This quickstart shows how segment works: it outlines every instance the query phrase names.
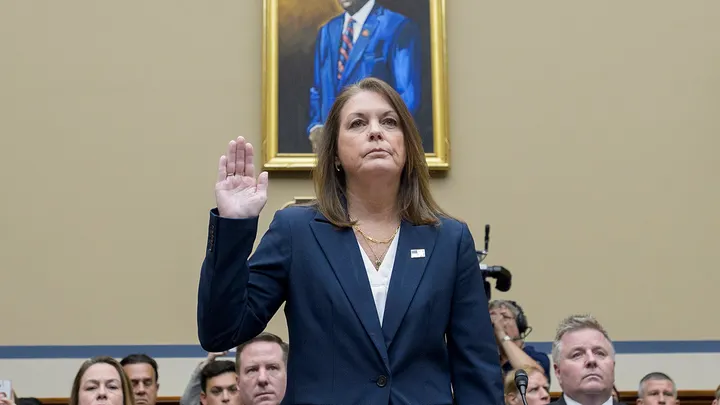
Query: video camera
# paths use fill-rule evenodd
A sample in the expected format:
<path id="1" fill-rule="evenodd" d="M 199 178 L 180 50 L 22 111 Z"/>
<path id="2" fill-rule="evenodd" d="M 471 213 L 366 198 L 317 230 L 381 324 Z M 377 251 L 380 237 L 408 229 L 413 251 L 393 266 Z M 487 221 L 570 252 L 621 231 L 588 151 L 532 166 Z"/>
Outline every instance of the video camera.
<path id="1" fill-rule="evenodd" d="M 487 256 L 489 248 L 490 225 L 486 223 L 485 227 L 484 250 L 480 251 L 476 251 L 480 265 L 479 265 L 484 281 L 484 288 L 488 301 L 490 301 L 492 288 L 488 278 L 492 278 L 495 279 L 495 288 L 500 291 L 505 292 L 510 291 L 512 280 L 512 275 L 510 271 L 504 267 L 495 265 L 491 266 L 482 263 Z"/>

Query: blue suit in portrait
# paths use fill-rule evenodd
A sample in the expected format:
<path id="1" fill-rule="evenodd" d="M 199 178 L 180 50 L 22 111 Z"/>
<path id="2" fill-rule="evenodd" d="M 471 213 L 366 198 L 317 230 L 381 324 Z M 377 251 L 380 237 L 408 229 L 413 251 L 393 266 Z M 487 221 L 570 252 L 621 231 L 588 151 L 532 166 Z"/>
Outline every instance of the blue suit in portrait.
<path id="1" fill-rule="evenodd" d="M 200 343 L 209 352 L 223 351 L 247 341 L 263 331 L 284 302 L 289 336 L 287 391 L 283 404 L 452 405 L 497 405 L 503 403 L 502 378 L 498 352 L 473 239 L 465 223 L 442 217 L 440 225 L 414 225 L 406 221 L 401 223 L 397 248 L 382 325 L 379 319 L 359 245 L 352 229 L 335 227 L 313 206 L 293 206 L 277 212 L 251 258 L 259 218 L 231 219 L 217 217 L 217 209 L 211 211 L 206 255 L 200 275 L 197 315 Z"/>
<path id="2" fill-rule="evenodd" d="M 420 31 L 413 21 L 402 15 L 378 5 L 374 5 L 363 26 L 358 28 L 361 32 L 349 55 L 349 59 L 339 80 L 338 77 L 338 64 L 345 20 L 345 14 L 338 15 L 320 28 L 316 39 L 314 63 L 314 84 L 310 91 L 310 119 L 307 129 L 308 135 L 315 126 L 324 125 L 333 102 L 342 89 L 367 77 L 375 77 L 388 83 L 398 92 L 413 115 L 417 112 L 421 101 L 421 67 Z"/>

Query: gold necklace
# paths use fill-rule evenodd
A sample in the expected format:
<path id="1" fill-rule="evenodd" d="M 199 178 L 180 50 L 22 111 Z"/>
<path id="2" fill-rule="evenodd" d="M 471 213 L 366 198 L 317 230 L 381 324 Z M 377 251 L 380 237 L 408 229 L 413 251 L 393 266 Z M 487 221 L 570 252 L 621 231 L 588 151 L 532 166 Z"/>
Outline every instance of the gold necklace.
<path id="1" fill-rule="evenodd" d="M 366 234 L 360 229 L 358 225 L 353 225 L 353 228 L 359 232 L 363 238 L 370 242 L 372 242 L 378 244 L 389 244 L 394 238 L 399 230 L 400 226 L 399 224 L 392 236 L 385 240 L 380 240 L 373 238 L 370 236 Z"/>
<path id="2" fill-rule="evenodd" d="M 375 268 L 377 272 L 382 263 L 382 258 L 385 256 L 380 257 L 376 254 L 373 248 L 369 244 L 367 245 L 376 261 L 372 262 Z"/>
<path id="3" fill-rule="evenodd" d="M 375 259 L 374 264 L 375 269 L 378 270 L 382 263 L 382 259 L 384 258 L 384 254 L 387 253 L 387 248 L 382 256 L 378 256 L 369 242 L 377 244 L 389 244 L 395 237 L 399 230 L 400 226 L 399 224 L 392 236 L 386 240 L 378 240 L 367 235 L 360 229 L 358 225 L 354 225 L 353 227 L 365 240 L 367 245 Z"/>

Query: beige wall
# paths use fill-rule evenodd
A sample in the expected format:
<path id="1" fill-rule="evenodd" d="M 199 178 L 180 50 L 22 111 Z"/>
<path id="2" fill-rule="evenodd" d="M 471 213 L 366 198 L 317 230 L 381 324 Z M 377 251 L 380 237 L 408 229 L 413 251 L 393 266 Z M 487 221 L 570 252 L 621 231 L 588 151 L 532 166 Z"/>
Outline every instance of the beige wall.
<path id="1" fill-rule="evenodd" d="M 717 26 L 720 2 L 660 0 L 599 2 L 447 0 L 447 21 L 452 171 L 433 181 L 433 190 L 447 210 L 469 221 L 480 247 L 484 223 L 493 224 L 490 262 L 508 266 L 516 277 L 511 296 L 523 303 L 536 330 L 530 340 L 549 340 L 559 319 L 570 311 L 592 311 L 604 321 L 616 339 L 705 339 L 720 337 L 720 324 L 695 319 L 715 319 L 718 277 L 716 258 L 720 227 L 720 189 L 718 185 L 720 138 L 720 31 Z M 203 255 L 216 161 L 228 140 L 240 134 L 260 144 L 262 6 L 260 0 L 47 1 L 0 2 L 0 173 L 3 189 L 0 204 L 0 303 L 4 309 L 1 344 L 127 344 L 196 342 L 195 306 L 199 268 Z M 273 175 L 260 232 L 266 228 L 273 211 L 294 197 L 313 192 L 307 175 Z M 286 336 L 281 314 L 270 329 Z"/>

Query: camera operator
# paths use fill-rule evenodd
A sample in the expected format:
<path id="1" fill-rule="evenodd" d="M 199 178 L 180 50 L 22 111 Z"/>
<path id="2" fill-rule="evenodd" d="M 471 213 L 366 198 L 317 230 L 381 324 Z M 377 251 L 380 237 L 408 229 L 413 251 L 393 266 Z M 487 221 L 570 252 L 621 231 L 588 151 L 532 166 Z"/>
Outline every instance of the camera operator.
<path id="1" fill-rule="evenodd" d="M 537 367 L 542 369 L 550 382 L 550 371 L 550 361 L 548 356 L 535 350 L 532 346 L 526 345 L 524 340 L 532 329 L 528 324 L 523 310 L 515 301 L 503 300 L 495 300 L 489 303 L 489 310 L 500 354 L 500 362 L 504 373 L 508 373 L 514 369 L 526 367 Z"/>

